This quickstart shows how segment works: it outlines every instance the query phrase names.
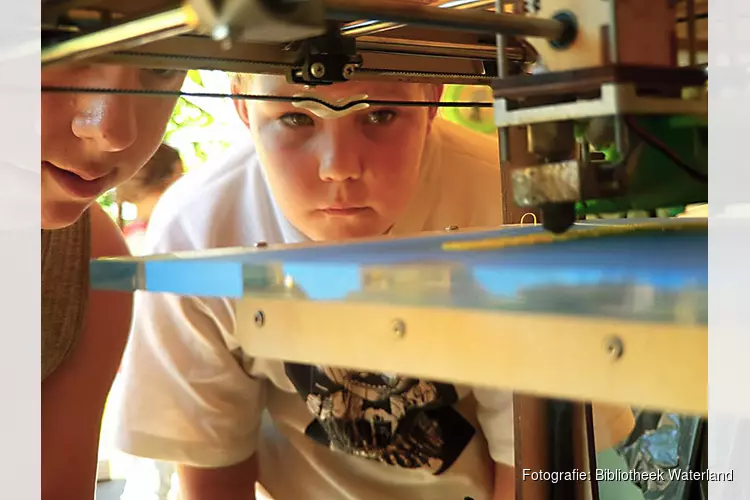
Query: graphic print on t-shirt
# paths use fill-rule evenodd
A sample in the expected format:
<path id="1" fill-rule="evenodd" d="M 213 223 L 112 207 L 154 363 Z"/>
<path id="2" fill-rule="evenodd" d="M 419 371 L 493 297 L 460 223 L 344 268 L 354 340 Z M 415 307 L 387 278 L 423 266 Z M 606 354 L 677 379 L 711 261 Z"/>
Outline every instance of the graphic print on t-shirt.
<path id="1" fill-rule="evenodd" d="M 285 363 L 285 371 L 315 419 L 306 429 L 307 436 L 324 445 L 349 454 L 404 468 L 428 470 L 434 474 L 442 474 L 453 464 L 474 436 L 475 429 L 452 405 L 458 402 L 458 394 L 452 385 L 410 378 L 392 377 L 383 374 L 360 372 L 290 363 Z"/>

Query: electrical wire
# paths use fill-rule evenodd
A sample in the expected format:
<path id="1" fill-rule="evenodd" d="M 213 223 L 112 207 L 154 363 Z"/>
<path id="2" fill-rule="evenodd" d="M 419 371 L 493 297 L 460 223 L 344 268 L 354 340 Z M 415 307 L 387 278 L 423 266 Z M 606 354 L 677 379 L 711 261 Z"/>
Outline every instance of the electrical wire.
<path id="1" fill-rule="evenodd" d="M 334 111 L 343 111 L 361 104 L 368 104 L 372 106 L 402 107 L 455 108 L 491 108 L 494 103 L 480 102 L 458 102 L 381 100 L 365 99 L 352 101 L 342 105 L 336 105 L 314 97 L 265 95 L 175 91 L 161 90 L 127 89 L 90 88 L 42 86 L 42 92 L 72 93 L 140 95 L 151 96 L 174 97 L 192 97 L 223 98 L 242 100 L 269 101 L 278 102 L 315 102 L 325 106 Z"/>
<path id="2" fill-rule="evenodd" d="M 630 116 L 623 119 L 627 126 L 644 142 L 648 145 L 658 150 L 672 161 L 684 172 L 696 181 L 703 183 L 708 183 L 708 176 L 692 167 L 681 158 L 665 144 L 659 139 L 648 132 L 639 125 Z"/>

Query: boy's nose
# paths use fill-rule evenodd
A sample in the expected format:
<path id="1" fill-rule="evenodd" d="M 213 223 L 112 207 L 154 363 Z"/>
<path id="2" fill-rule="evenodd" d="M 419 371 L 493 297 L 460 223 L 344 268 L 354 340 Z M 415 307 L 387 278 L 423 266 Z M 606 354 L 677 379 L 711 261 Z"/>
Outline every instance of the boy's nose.
<path id="1" fill-rule="evenodd" d="M 352 135 L 351 131 L 338 125 L 325 131 L 325 137 L 321 144 L 319 158 L 319 176 L 321 180 L 339 182 L 359 179 L 362 174 L 361 156 L 357 145 L 358 141 Z"/>

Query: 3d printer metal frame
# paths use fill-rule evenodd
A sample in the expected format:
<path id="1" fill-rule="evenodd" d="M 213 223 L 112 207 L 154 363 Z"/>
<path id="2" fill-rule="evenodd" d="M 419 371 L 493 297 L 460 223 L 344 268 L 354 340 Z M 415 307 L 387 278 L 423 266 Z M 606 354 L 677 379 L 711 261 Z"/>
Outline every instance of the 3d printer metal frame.
<path id="1" fill-rule="evenodd" d="M 356 2 L 335 0 L 300 2 L 292 5 L 302 14 L 287 11 L 284 2 L 231 2 L 224 7 L 228 14 L 221 14 L 201 0 L 191 0 L 157 13 L 129 18 L 123 13 L 121 22 L 112 25 L 111 16 L 100 16 L 87 10 L 77 16 L 85 19 L 70 19 L 68 29 L 76 33 L 75 37 L 44 48 L 42 52 L 42 64 L 47 65 L 83 57 L 88 59 L 105 54 L 117 57 L 125 54 L 125 60 L 139 59 L 133 63 L 143 66 L 153 63 L 155 54 L 164 56 L 157 64 L 176 68 L 241 70 L 233 64 L 244 61 L 254 64 L 250 69 L 254 72 L 280 72 L 299 62 L 295 42 L 325 36 L 331 27 L 332 19 L 356 19 L 362 14 L 380 12 L 390 19 L 416 22 L 431 27 L 426 31 L 398 30 L 399 36 L 394 39 L 392 33 L 374 30 L 379 36 L 343 33 L 345 40 L 357 40 L 357 51 L 415 56 L 434 56 L 472 60 L 472 64 L 460 66 L 476 77 L 488 77 L 479 60 L 494 62 L 496 55 L 495 43 L 480 42 L 477 34 L 492 34 L 498 29 L 517 34 L 556 37 L 562 32 L 562 24 L 553 20 L 528 20 L 512 15 L 495 16 L 490 12 L 477 11 L 466 8 L 460 10 L 432 8 L 390 1 L 385 3 L 362 0 Z M 198 38 L 206 42 L 198 52 L 204 61 L 190 57 L 196 51 L 186 51 L 182 45 L 165 55 L 157 45 L 155 52 L 144 54 L 135 49 L 145 45 L 151 50 L 151 44 L 190 33 L 192 41 L 180 40 L 179 44 L 196 44 Z M 409 73 L 435 73 L 439 80 L 445 72 L 433 64 L 431 70 L 414 70 L 425 66 L 418 63 L 395 77 L 410 77 Z M 251 16 L 235 5 L 253 5 L 265 16 Z M 56 26 L 61 18 L 49 14 L 49 28 Z M 372 67 L 365 77 L 372 78 L 375 68 L 387 73 L 387 68 Z M 336 75 L 335 79 L 346 80 L 356 72 L 348 71 L 346 75 Z M 269 21 L 269 27 L 261 26 L 257 17 Z M 238 43 L 241 50 L 231 50 Z M 261 58 L 255 61 L 258 51 Z"/>
<path id="2" fill-rule="evenodd" d="M 508 226 L 493 230 L 448 230 L 407 238 L 370 239 L 360 242 L 265 245 L 122 259 L 102 259 L 91 263 L 92 286 L 102 289 L 237 299 L 239 335 L 249 355 L 309 363 L 342 365 L 365 369 L 418 375 L 479 386 L 496 386 L 563 399 L 605 402 L 701 415 L 707 412 L 707 360 L 705 356 L 707 319 L 706 223 L 669 219 L 626 223 L 616 221 L 579 224 L 559 243 L 545 243 L 543 229 L 537 225 Z M 693 364 L 661 363 L 665 351 Z M 468 353 L 465 359 L 454 359 L 456 352 Z"/>

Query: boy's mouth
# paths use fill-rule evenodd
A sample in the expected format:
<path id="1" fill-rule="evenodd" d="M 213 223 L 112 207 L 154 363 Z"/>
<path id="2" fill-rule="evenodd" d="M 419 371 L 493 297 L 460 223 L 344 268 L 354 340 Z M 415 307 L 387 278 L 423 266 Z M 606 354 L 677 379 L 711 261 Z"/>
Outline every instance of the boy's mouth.
<path id="1" fill-rule="evenodd" d="M 331 206 L 319 210 L 319 211 L 332 216 L 347 216 L 358 215 L 366 212 L 371 210 L 371 207 L 361 206 Z"/>

